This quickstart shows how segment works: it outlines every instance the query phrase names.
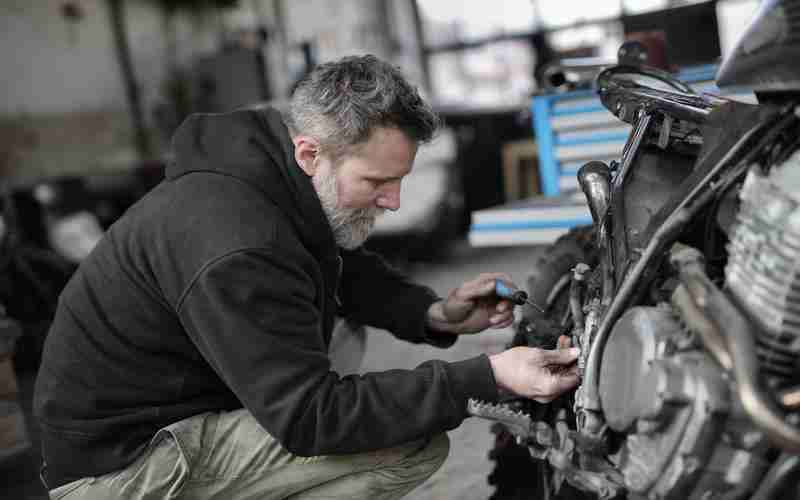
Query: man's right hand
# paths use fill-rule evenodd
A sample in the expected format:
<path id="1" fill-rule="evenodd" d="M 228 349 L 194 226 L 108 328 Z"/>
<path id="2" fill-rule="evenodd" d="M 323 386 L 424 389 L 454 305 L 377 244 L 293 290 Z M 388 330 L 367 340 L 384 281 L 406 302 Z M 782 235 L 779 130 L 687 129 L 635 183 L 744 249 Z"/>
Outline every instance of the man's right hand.
<path id="1" fill-rule="evenodd" d="M 563 393 L 577 386 L 579 381 L 576 361 L 580 350 L 576 348 L 562 348 L 554 350 L 546 350 L 528 347 L 515 347 L 489 357 L 497 385 L 501 388 L 520 396 L 532 399 L 542 403 L 550 402 Z"/>

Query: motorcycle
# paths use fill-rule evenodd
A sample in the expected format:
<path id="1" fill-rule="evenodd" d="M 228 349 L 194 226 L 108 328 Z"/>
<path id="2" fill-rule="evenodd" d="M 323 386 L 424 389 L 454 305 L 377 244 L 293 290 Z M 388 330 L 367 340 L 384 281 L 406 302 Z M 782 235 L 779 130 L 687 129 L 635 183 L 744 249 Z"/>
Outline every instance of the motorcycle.
<path id="1" fill-rule="evenodd" d="M 529 297 L 545 310 L 525 309 L 511 344 L 553 349 L 562 335 L 582 350 L 577 364 L 582 379 L 576 391 L 545 405 L 507 395 L 497 404 L 469 401 L 470 414 L 495 421 L 496 444 L 490 455 L 496 465 L 488 481 L 496 486 L 495 498 L 753 499 L 800 498 L 800 263 L 800 70 L 791 60 L 798 51 L 800 1 L 766 0 L 734 51 L 722 64 L 716 79 L 719 86 L 746 86 L 757 92 L 758 106 L 697 93 L 667 72 L 643 66 L 620 65 L 603 70 L 595 81 L 603 106 L 633 127 L 618 163 L 588 162 L 577 175 L 592 214 L 593 226 L 576 228 L 555 243 L 534 267 L 528 286 Z"/>

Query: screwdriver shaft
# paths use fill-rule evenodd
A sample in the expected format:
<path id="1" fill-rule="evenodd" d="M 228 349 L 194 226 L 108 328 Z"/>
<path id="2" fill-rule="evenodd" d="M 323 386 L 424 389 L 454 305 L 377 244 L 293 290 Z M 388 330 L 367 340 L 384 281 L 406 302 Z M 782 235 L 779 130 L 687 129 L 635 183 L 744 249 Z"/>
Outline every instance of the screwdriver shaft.
<path id="1" fill-rule="evenodd" d="M 545 313 L 545 311 L 538 305 L 529 299 L 527 299 L 526 302 L 528 304 L 540 311 L 540 312 Z"/>

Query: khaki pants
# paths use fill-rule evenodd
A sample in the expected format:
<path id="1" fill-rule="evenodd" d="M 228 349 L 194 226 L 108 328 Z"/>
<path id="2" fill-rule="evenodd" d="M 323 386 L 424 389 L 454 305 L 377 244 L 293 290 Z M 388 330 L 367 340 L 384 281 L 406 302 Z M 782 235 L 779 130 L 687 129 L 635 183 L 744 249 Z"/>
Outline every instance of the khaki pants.
<path id="1" fill-rule="evenodd" d="M 444 461 L 449 451 L 449 440 L 445 434 L 387 449 L 361 454 L 301 457 L 290 454 L 259 425 L 246 409 L 229 412 L 201 414 L 176 423 L 160 430 L 140 457 L 125 469 L 97 477 L 87 477 L 50 491 L 51 499 L 211 499 L 347 499 L 368 498 L 372 500 L 400 498 L 432 475 Z"/>

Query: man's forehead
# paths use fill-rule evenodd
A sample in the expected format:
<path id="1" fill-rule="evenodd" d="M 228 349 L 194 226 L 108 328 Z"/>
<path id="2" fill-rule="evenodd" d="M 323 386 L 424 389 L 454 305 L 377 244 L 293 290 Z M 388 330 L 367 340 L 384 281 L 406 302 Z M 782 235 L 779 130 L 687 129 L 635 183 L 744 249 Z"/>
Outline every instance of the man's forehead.
<path id="1" fill-rule="evenodd" d="M 409 152 L 412 154 L 416 152 L 417 146 L 417 142 L 409 137 L 405 132 L 395 128 L 381 128 L 372 134 L 367 144 L 371 143 L 381 145 L 387 153 L 408 154 Z"/>
<path id="2" fill-rule="evenodd" d="M 417 144 L 398 129 L 379 128 L 370 136 L 369 140 L 364 143 L 355 151 L 355 155 L 366 161 L 364 166 L 367 170 L 375 172 L 383 172 L 387 170 L 408 169 L 413 162 L 417 149 Z"/>

